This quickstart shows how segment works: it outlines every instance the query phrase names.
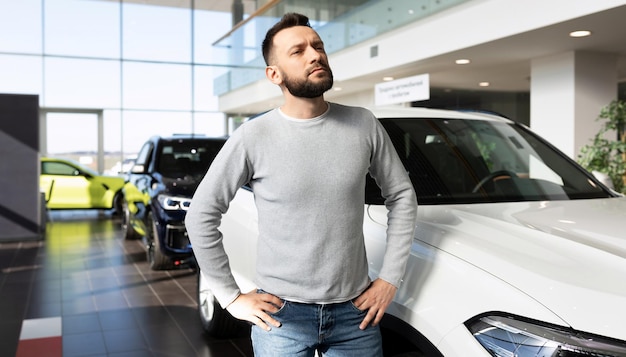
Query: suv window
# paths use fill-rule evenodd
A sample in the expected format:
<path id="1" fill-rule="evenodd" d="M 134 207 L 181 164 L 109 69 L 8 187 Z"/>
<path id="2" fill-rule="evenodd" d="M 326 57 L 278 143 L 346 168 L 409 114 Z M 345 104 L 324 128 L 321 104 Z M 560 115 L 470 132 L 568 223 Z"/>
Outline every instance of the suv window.
<path id="1" fill-rule="evenodd" d="M 167 177 L 203 176 L 217 154 L 223 145 L 223 141 L 219 140 L 209 140 L 188 139 L 184 140 L 171 140 L 163 141 L 157 154 L 156 171 Z"/>
<path id="2" fill-rule="evenodd" d="M 153 145 L 151 142 L 147 142 L 141 149 L 137 156 L 136 160 L 135 161 L 135 165 L 148 165 L 151 154 Z"/>
<path id="3" fill-rule="evenodd" d="M 401 118 L 380 120 L 387 131 L 414 185 L 420 204 L 443 204 L 576 199 L 610 197 L 610 193 L 595 183 L 588 174 L 573 164 L 571 160 L 521 126 L 494 121 L 445 119 L 418 119 Z M 381 203 L 380 192 L 369 177 L 366 195 L 368 203 Z"/>

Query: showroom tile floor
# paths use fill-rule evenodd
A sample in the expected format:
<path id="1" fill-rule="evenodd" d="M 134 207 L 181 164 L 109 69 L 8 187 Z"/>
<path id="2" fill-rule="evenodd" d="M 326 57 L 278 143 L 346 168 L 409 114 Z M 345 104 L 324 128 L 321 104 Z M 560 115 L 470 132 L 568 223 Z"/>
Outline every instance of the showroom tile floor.
<path id="1" fill-rule="evenodd" d="M 38 241 L 10 242 L 0 244 L 0 355 L 21 357 L 40 356 L 52 357 L 61 356 L 208 356 L 252 356 L 250 341 L 245 333 L 240 338 L 225 340 L 214 339 L 203 335 L 196 309 L 196 272 L 188 267 L 170 271 L 150 271 L 140 241 L 124 241 L 118 220 L 103 212 L 81 211 L 55 211 L 49 213 L 45 239 Z"/>

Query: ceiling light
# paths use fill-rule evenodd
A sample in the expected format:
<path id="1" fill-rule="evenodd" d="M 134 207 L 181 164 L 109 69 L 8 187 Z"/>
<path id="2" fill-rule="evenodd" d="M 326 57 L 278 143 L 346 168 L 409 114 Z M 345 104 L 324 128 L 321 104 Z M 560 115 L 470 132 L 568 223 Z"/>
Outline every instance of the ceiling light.
<path id="1" fill-rule="evenodd" d="M 471 61 L 468 59 L 457 59 L 455 62 L 455 63 L 460 65 L 469 64 Z"/>
<path id="2" fill-rule="evenodd" d="M 394 77 L 388 76 L 384 77 L 383 76 L 383 81 L 390 81 L 394 80 Z"/>
<path id="3" fill-rule="evenodd" d="M 487 87 L 491 85 L 490 84 L 489 82 L 481 82 L 480 81 L 479 86 L 483 87 Z"/>
<path id="4" fill-rule="evenodd" d="M 591 35 L 591 31 L 584 30 L 580 30 L 578 31 L 574 31 L 569 33 L 569 36 L 572 37 L 577 38 L 590 36 Z"/>
<path id="5" fill-rule="evenodd" d="M 334 89 L 333 87 L 334 91 L 341 91 L 342 89 L 342 87 L 334 87 Z"/>

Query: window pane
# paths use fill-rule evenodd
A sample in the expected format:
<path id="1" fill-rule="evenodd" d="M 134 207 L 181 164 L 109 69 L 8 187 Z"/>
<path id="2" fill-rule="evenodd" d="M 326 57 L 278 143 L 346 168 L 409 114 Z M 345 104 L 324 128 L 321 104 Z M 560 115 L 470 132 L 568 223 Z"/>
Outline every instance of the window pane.
<path id="1" fill-rule="evenodd" d="M 62 155 L 82 153 L 88 153 L 92 155 L 98 151 L 98 141 L 97 114 L 67 113 L 48 113 L 46 117 L 47 119 L 47 153 L 50 155 Z M 72 131 L 67 129 L 72 127 Z M 81 133 L 77 136 L 75 133 Z"/>
<path id="2" fill-rule="evenodd" d="M 141 147 L 151 136 L 158 135 L 168 136 L 178 133 L 191 133 L 191 113 L 187 112 L 162 112 L 140 111 L 123 111 L 123 143 L 126 153 L 130 155 L 139 151 Z"/>
<path id="3" fill-rule="evenodd" d="M 194 80 L 195 92 L 194 102 L 195 110 L 202 111 L 218 111 L 218 97 L 214 94 L 213 85 L 213 81 L 215 69 L 211 67 L 196 66 L 194 76 L 195 76 Z"/>
<path id="4" fill-rule="evenodd" d="M 196 10 L 194 22 L 195 29 L 194 36 L 195 47 L 194 52 L 194 60 L 198 63 L 213 64 L 229 64 L 228 55 L 230 49 L 223 46 L 217 47 L 211 46 L 217 39 L 227 33 L 231 28 L 232 19 L 230 12 L 216 12 L 212 11 Z"/>
<path id="5" fill-rule="evenodd" d="M 121 112 L 118 110 L 105 110 L 103 113 L 103 125 L 104 151 L 108 153 L 116 153 L 122 151 L 121 141 L 122 137 L 121 132 Z"/>
<path id="6" fill-rule="evenodd" d="M 107 58 L 120 58 L 120 36 L 119 3 L 103 1 L 65 0 L 45 1 L 45 52 L 48 54 L 81 56 Z"/>
<path id="7" fill-rule="evenodd" d="M 42 50 L 41 4 L 42 0 L 0 0 L 0 52 L 32 53 L 41 54 Z"/>
<path id="8" fill-rule="evenodd" d="M 194 128 L 193 132 L 196 134 L 203 134 L 210 137 L 218 137 L 225 136 L 226 134 L 225 115 L 222 113 L 196 113 L 194 120 Z"/>
<path id="9" fill-rule="evenodd" d="M 177 1 L 180 7 L 151 6 L 146 4 L 123 3 L 123 58 L 132 59 L 183 62 L 191 62 L 191 19 L 190 0 Z"/>
<path id="10" fill-rule="evenodd" d="M 41 94 L 42 78 L 42 72 L 41 57 L 37 56 L 22 56 L 0 55 L 0 93 L 38 94 Z"/>
<path id="11" fill-rule="evenodd" d="M 129 162 L 124 154 L 121 142 L 122 142 L 121 121 L 121 110 L 105 110 L 103 113 L 103 131 L 104 161 L 104 173 L 110 175 L 118 175 L 129 170 Z"/>
<path id="12" fill-rule="evenodd" d="M 113 108 L 120 108 L 120 74 L 118 61 L 52 58 L 45 58 L 45 89 L 44 105 L 54 107 Z"/>
<path id="13" fill-rule="evenodd" d="M 140 109 L 179 110 L 191 110 L 191 67 L 188 65 L 181 65 L 146 63 L 125 62 L 123 71 L 124 95 L 124 104 L 125 108 Z"/>

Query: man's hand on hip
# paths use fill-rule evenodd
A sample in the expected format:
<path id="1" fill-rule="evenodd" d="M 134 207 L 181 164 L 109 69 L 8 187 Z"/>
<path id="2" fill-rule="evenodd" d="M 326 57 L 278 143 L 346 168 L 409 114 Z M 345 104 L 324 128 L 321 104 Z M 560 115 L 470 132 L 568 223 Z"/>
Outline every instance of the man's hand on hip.
<path id="1" fill-rule="evenodd" d="M 375 326 L 379 323 L 388 307 L 394 298 L 397 288 L 390 283 L 381 279 L 375 279 L 372 283 L 364 292 L 353 301 L 354 305 L 361 310 L 367 310 L 367 313 L 359 328 L 363 330 L 369 325 Z"/>
<path id="2" fill-rule="evenodd" d="M 271 326 L 280 327 L 281 323 L 268 314 L 277 312 L 284 303 L 279 298 L 271 294 L 263 293 L 258 293 L 255 291 L 252 292 L 240 294 L 232 303 L 228 305 L 226 309 L 233 317 L 251 322 L 267 331 L 271 330 Z"/>

